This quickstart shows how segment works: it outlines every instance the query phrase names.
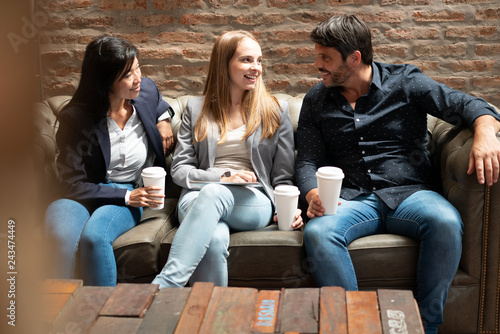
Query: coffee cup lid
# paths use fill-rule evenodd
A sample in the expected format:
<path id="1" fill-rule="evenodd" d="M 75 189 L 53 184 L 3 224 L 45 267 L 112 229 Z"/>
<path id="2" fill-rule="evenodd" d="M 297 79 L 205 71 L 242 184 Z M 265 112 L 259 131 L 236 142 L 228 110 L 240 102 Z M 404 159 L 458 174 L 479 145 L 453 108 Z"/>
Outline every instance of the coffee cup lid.
<path id="1" fill-rule="evenodd" d="M 275 195 L 294 196 L 296 196 L 300 194 L 300 192 L 296 186 L 290 185 L 278 185 L 274 190 Z"/>
<path id="2" fill-rule="evenodd" d="M 141 175 L 143 177 L 150 177 L 165 176 L 166 174 L 166 172 L 163 167 L 147 167 L 142 170 Z"/>
<path id="3" fill-rule="evenodd" d="M 324 178 L 338 179 L 342 179 L 344 178 L 344 174 L 341 168 L 329 166 L 319 167 L 316 173 L 316 175 L 321 177 Z"/>

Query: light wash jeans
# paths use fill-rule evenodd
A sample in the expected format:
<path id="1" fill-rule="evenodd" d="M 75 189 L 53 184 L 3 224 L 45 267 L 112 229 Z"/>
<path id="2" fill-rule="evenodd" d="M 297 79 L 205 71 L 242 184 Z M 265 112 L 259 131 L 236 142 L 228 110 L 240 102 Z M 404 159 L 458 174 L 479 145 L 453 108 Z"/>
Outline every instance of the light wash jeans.
<path id="1" fill-rule="evenodd" d="M 116 238 L 138 224 L 142 215 L 142 208 L 136 208 L 127 206 L 107 205 L 99 207 L 93 211 L 76 201 L 68 199 L 59 199 L 50 204 L 45 214 L 45 226 L 47 235 L 55 243 L 57 255 L 55 259 L 56 263 L 54 277 L 61 278 L 77 278 L 77 273 L 80 272 L 85 285 L 102 286 L 115 286 L 117 282 L 117 269 L 112 245 Z M 107 183 L 103 185 L 112 187 L 133 190 L 135 185 L 128 184 Z"/>
<path id="2" fill-rule="evenodd" d="M 273 212 L 271 201 L 260 188 L 240 186 L 228 186 L 216 184 L 208 184 L 198 191 L 188 191 L 180 200 L 178 204 L 178 213 L 180 226 L 174 238 L 168 259 L 160 274 L 153 280 L 152 284 L 159 284 L 160 288 L 169 287 L 184 287 L 189 280 L 192 284 L 197 281 L 213 282 L 216 286 L 227 286 L 228 282 L 227 263 L 230 230 L 239 231 L 245 231 L 263 228 L 271 222 Z"/>
<path id="3" fill-rule="evenodd" d="M 387 233 L 407 236 L 420 241 L 419 255 L 416 276 L 417 288 L 415 297 L 418 303 L 426 334 L 437 333 L 437 326 L 443 322 L 443 309 L 451 283 L 457 270 L 461 254 L 461 247 L 463 223 L 457 210 L 438 193 L 430 191 L 418 191 L 402 202 L 396 210 L 391 210 L 374 194 L 360 196 L 351 201 L 342 200 L 336 215 L 317 217 L 307 223 L 304 235 L 304 241 L 315 281 L 320 286 L 340 286 L 348 290 L 358 290 L 354 267 L 346 247 L 354 240 L 369 235 Z"/>

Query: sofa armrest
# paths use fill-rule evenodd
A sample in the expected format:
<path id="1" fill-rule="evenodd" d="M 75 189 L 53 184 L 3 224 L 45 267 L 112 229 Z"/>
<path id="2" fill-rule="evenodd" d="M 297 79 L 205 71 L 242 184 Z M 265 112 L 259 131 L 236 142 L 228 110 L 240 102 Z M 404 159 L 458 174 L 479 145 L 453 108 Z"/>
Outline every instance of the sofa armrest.
<path id="1" fill-rule="evenodd" d="M 435 163 L 439 166 L 444 196 L 455 206 L 460 213 L 464 224 L 463 249 L 459 268 L 469 276 L 477 280 L 481 288 L 481 310 L 498 310 L 498 304 L 500 280 L 499 274 L 500 234 L 500 184 L 495 184 L 491 187 L 479 184 L 475 173 L 467 175 L 469 156 L 473 139 L 473 133 L 472 129 L 455 128 L 451 125 L 442 121 L 438 120 L 432 130 L 432 140 Z"/>

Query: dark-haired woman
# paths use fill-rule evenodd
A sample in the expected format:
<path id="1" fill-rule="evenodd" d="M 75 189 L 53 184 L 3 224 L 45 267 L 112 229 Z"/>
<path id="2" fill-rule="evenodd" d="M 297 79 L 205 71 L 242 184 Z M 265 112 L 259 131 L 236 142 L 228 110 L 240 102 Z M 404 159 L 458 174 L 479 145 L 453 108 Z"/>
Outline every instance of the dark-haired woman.
<path id="1" fill-rule="evenodd" d="M 169 121 L 173 113 L 169 105 L 163 100 L 155 84 L 149 79 L 142 79 L 137 56 L 137 49 L 128 41 L 113 36 L 104 36 L 92 41 L 86 48 L 79 85 L 72 99 L 59 116 L 59 127 L 56 138 L 60 152 L 57 162 L 58 171 L 65 191 L 64 198 L 54 201 L 46 211 L 45 222 L 48 234 L 54 242 L 57 251 L 56 272 L 53 276 L 61 278 L 75 278 L 80 271 L 85 285 L 116 286 L 117 273 L 112 244 L 117 237 L 137 225 L 141 218 L 143 207 L 155 207 L 161 203 L 163 195 L 148 193 L 158 187 L 137 187 L 142 169 L 154 164 L 166 168 L 165 155 L 174 143 Z"/>

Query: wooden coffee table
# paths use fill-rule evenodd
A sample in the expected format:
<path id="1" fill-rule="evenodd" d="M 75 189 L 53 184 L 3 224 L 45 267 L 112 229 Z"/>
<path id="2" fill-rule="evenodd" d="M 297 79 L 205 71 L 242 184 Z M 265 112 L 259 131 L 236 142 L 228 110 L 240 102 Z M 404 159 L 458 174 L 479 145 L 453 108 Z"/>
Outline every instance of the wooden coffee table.
<path id="1" fill-rule="evenodd" d="M 338 287 L 308 288 L 273 290 L 259 290 L 251 288 L 216 287 L 211 283 L 197 283 L 189 288 L 170 288 L 159 290 L 157 285 L 147 284 L 119 284 L 115 287 L 101 287 L 83 286 L 80 280 L 46 280 L 44 284 L 42 294 L 45 307 L 45 329 L 52 333 L 102 333 L 106 334 L 147 333 L 314 333 L 364 334 L 395 333 L 424 333 L 420 319 L 420 315 L 411 291 L 398 290 L 348 291 Z"/>

